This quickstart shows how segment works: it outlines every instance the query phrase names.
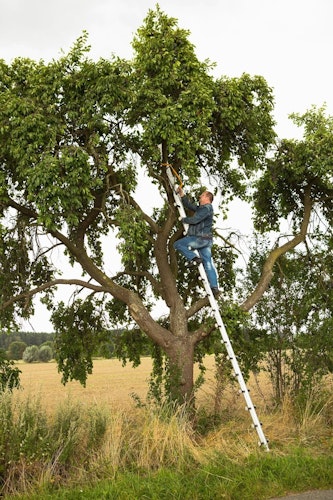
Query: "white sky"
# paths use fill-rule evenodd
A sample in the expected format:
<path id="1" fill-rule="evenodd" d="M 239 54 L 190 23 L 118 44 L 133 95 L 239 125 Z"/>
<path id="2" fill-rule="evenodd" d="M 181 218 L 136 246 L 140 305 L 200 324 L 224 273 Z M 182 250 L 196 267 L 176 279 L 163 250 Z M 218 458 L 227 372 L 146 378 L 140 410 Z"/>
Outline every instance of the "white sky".
<path id="1" fill-rule="evenodd" d="M 320 106 L 326 103 L 328 112 L 333 115 L 333 76 L 332 63 L 333 31 L 332 27 L 333 9 L 333 0 L 159 0 L 160 7 L 167 15 L 177 18 L 179 26 L 190 31 L 190 39 L 195 46 L 197 55 L 202 60 L 207 59 L 216 63 L 215 76 L 239 76 L 244 72 L 254 75 L 262 75 L 273 89 L 275 97 L 275 109 L 276 129 L 280 137 L 298 137 L 299 132 L 287 117 L 292 112 L 302 113 L 314 105 Z M 132 55 L 131 41 L 138 28 L 142 25 L 149 9 L 154 9 L 157 2 L 150 0 L 0 0 L 0 57 L 8 62 L 19 56 L 46 60 L 57 59 L 63 51 L 67 52 L 84 29 L 89 33 L 89 42 L 92 48 L 90 55 L 95 59 L 113 54 L 130 59 Z M 39 325 L 38 331 L 50 329 Z"/>

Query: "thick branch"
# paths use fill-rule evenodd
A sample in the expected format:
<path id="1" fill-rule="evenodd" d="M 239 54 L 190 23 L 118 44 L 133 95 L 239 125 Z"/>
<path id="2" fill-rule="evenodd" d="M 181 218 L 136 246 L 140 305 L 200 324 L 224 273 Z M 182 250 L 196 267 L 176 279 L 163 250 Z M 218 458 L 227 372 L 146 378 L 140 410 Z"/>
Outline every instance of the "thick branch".
<path id="1" fill-rule="evenodd" d="M 83 244 L 83 240 L 86 232 L 88 228 L 96 219 L 100 213 L 104 211 L 105 203 L 105 193 L 100 193 L 95 196 L 94 205 L 91 211 L 87 214 L 86 218 L 82 221 L 78 227 L 77 234 L 78 241 L 81 241 L 81 245 Z"/>
<path id="2" fill-rule="evenodd" d="M 304 196 L 304 211 L 300 231 L 289 241 L 283 245 L 272 250 L 268 256 L 263 267 L 262 273 L 258 283 L 255 289 L 249 297 L 245 300 L 241 306 L 241 309 L 248 312 L 260 299 L 266 290 L 273 276 L 273 268 L 278 258 L 294 248 L 301 243 L 305 241 L 312 208 L 312 202 L 310 194 L 310 186 L 308 186 L 305 191 Z"/>
<path id="3" fill-rule="evenodd" d="M 12 298 L 0 305 L 0 310 L 3 310 L 14 303 L 23 299 L 27 299 L 43 291 L 58 285 L 64 284 L 65 285 L 75 285 L 92 290 L 96 292 L 109 292 L 108 288 L 97 285 L 92 284 L 83 280 L 77 279 L 56 279 L 49 282 L 43 284 L 31 290 L 22 293 Z"/>
<path id="4" fill-rule="evenodd" d="M 7 206 L 9 206 L 13 208 L 22 214 L 27 216 L 33 219 L 37 219 L 38 215 L 35 211 L 29 208 L 19 204 L 10 198 L 8 198 L 8 201 Z"/>
<path id="5" fill-rule="evenodd" d="M 139 211 L 142 216 L 142 217 L 148 224 L 154 233 L 158 233 L 160 229 L 158 225 L 151 217 L 146 214 L 134 199 L 129 194 L 129 201 L 132 206 L 138 211 Z"/>
<path id="6" fill-rule="evenodd" d="M 239 249 L 226 238 L 221 235 L 221 234 L 217 232 L 219 231 L 215 231 L 216 236 L 222 240 L 226 245 L 226 246 L 235 250 L 236 252 L 241 253 Z M 232 232 L 229 236 L 229 237 L 237 233 Z"/>
<path id="7" fill-rule="evenodd" d="M 186 314 L 187 319 L 189 319 L 203 308 L 209 305 L 209 301 L 208 297 L 203 297 L 205 298 L 201 298 L 198 300 L 193 304 L 191 306 L 187 311 Z"/>

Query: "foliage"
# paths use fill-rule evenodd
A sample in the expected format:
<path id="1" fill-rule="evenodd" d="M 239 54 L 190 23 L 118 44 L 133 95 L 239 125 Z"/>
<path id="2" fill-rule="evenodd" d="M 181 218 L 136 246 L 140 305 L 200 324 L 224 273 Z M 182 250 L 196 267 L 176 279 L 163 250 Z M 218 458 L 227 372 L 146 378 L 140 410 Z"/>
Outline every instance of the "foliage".
<path id="1" fill-rule="evenodd" d="M 63 383 L 75 379 L 79 380 L 85 385 L 87 375 L 92 372 L 93 364 L 92 358 L 99 344 L 106 341 L 108 337 L 108 332 L 104 329 L 103 316 L 100 310 L 102 302 L 92 299 L 83 301 L 79 299 L 69 307 L 60 302 L 58 309 L 53 313 L 52 318 L 55 329 L 54 338 L 55 353 L 59 368 L 63 375 L 62 378 Z M 64 325 L 68 327 L 63 329 Z"/>
<path id="2" fill-rule="evenodd" d="M 43 342 L 40 346 L 33 344 L 28 346 L 25 342 L 19 341 L 18 340 L 10 343 L 8 347 L 7 356 L 8 354 L 9 359 L 18 360 L 23 359 L 27 362 L 31 362 L 36 361 L 46 362 L 51 360 L 53 356 L 53 342 L 49 341 Z M 31 338 L 35 339 L 37 335 L 32 335 Z M 19 338 L 21 334 L 17 334 L 16 337 Z M 50 337 L 50 334 L 47 335 Z"/>
<path id="3" fill-rule="evenodd" d="M 46 345 L 39 347 L 38 357 L 39 361 L 43 362 L 47 362 L 51 360 L 53 357 L 53 352 L 51 347 Z"/>
<path id="4" fill-rule="evenodd" d="M 26 344 L 26 346 L 31 345 L 37 345 L 39 346 L 46 342 L 52 342 L 52 334 L 44 332 L 38 332 L 34 331 L 30 332 L 16 331 L 17 332 L 3 333 L 0 334 L 0 348 L 5 350 L 9 350 L 9 347 L 12 342 L 22 342 Z"/>
<path id="5" fill-rule="evenodd" d="M 23 355 L 24 352 L 27 347 L 27 343 L 20 341 L 14 341 L 9 345 L 8 350 L 8 355 L 9 359 L 17 360 L 22 359 Z"/>
<path id="6" fill-rule="evenodd" d="M 248 334 L 260 347 L 265 363 L 265 368 L 270 374 L 276 401 L 282 401 L 285 394 L 290 393 L 295 396 L 301 393 L 305 395 L 313 388 L 314 384 L 326 374 L 333 371 L 332 354 L 333 345 L 331 331 L 332 318 L 331 308 L 332 288 L 327 274 L 331 266 L 330 259 L 325 257 L 321 251 L 322 241 L 317 243 L 312 239 L 312 252 L 294 252 L 280 259 L 277 270 L 263 299 L 256 305 L 252 314 L 252 325 L 248 330 Z M 257 279 L 268 244 L 257 242 L 251 256 L 247 279 L 250 288 Z"/>
<path id="7" fill-rule="evenodd" d="M 302 115 L 294 113 L 290 116 L 296 124 L 304 129 L 304 136 L 302 140 L 280 140 L 275 156 L 267 163 L 267 167 L 263 172 L 257 183 L 257 190 L 255 195 L 256 217 L 256 225 L 259 230 L 263 231 L 279 229 L 280 220 L 293 214 L 293 226 L 296 227 L 303 215 L 304 197 L 306 189 L 310 189 L 312 202 L 316 204 L 316 210 L 324 216 L 324 224 L 331 221 L 332 174 L 333 164 L 332 148 L 333 142 L 333 120 L 331 116 L 326 116 L 325 107 L 317 108 L 313 107 Z"/>
<path id="8" fill-rule="evenodd" d="M 38 346 L 31 345 L 33 346 L 28 346 L 25 350 L 22 358 L 24 362 L 30 363 L 35 362 L 39 360 L 39 350 Z"/>
<path id="9" fill-rule="evenodd" d="M 194 47 L 188 40 L 189 32 L 179 28 L 176 19 L 167 17 L 157 6 L 156 11 L 149 11 L 142 27 L 138 29 L 132 44 L 135 52 L 134 67 L 134 75 L 135 91 L 133 107 L 130 117 L 131 123 L 140 123 L 144 130 L 142 140 L 152 152 L 163 141 L 167 141 L 170 158 L 176 157 L 187 165 L 186 176 L 192 175 L 192 181 L 199 173 L 196 164 L 196 153 L 200 144 L 204 144 L 210 135 L 209 125 L 214 107 L 213 91 L 214 83 L 208 72 L 210 68 L 208 62 L 199 63 L 194 51 Z"/>
<path id="10" fill-rule="evenodd" d="M 21 371 L 15 366 L 13 361 L 7 359 L 4 351 L 0 348 L 0 392 L 11 391 L 15 388 L 20 388 L 20 375 Z"/>

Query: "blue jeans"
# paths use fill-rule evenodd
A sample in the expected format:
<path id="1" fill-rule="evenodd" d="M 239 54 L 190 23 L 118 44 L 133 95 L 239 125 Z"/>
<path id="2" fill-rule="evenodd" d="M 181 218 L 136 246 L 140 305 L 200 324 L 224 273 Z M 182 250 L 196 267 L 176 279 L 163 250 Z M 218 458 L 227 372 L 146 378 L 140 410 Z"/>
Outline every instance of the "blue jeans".
<path id="1" fill-rule="evenodd" d="M 215 267 L 212 260 L 211 250 L 212 248 L 212 239 L 208 238 L 204 238 L 197 236 L 186 236 L 174 242 L 174 248 L 178 251 L 182 253 L 189 261 L 198 256 L 193 250 L 197 250 L 202 260 L 203 265 L 205 269 L 208 280 L 212 289 L 218 287 L 217 275 Z"/>

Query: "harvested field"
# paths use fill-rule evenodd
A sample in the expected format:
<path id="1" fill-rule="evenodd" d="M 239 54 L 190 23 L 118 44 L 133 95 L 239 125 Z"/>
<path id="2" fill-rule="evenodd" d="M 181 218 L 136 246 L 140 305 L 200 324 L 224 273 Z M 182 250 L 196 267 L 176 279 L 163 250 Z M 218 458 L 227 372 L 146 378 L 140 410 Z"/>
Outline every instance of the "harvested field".
<path id="1" fill-rule="evenodd" d="M 21 385 L 23 394 L 39 396 L 44 405 L 51 413 L 64 399 L 68 398 L 89 404 L 96 403 L 101 403 L 114 408 L 127 408 L 133 405 L 132 393 L 138 396 L 144 401 L 146 397 L 148 388 L 148 381 L 152 366 L 151 358 L 147 357 L 142 359 L 141 365 L 134 369 L 129 363 L 124 367 L 118 359 L 98 359 L 94 360 L 93 374 L 88 377 L 86 387 L 75 381 L 69 382 L 64 386 L 61 382 L 61 375 L 58 371 L 56 362 L 28 364 L 20 361 L 17 365 L 21 371 Z M 196 399 L 203 404 L 216 404 L 215 398 L 219 396 L 214 377 L 214 356 L 207 358 L 205 365 L 207 369 L 205 377 L 206 381 L 199 391 Z M 242 408 L 244 405 L 243 400 L 238 393 L 238 385 L 223 392 L 223 406 L 239 404 Z M 249 383 L 254 401 L 259 407 L 264 403 L 261 391 L 262 385 L 267 393 L 267 381 L 261 382 L 259 391 L 252 377 Z M 196 374 L 199 369 L 195 369 Z"/>

